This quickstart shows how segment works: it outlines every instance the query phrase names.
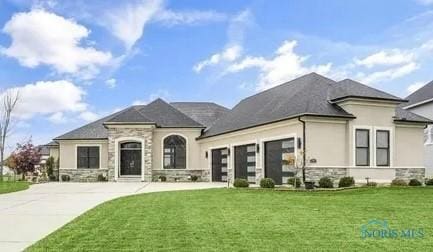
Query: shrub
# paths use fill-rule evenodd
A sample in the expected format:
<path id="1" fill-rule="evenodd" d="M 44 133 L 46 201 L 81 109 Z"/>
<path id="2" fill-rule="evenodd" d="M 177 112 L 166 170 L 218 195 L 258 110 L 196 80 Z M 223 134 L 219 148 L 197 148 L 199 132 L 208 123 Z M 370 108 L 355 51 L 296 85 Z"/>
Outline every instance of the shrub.
<path id="1" fill-rule="evenodd" d="M 166 176 L 162 175 L 160 176 L 159 177 L 159 178 L 161 182 L 165 182 L 167 180 Z"/>
<path id="2" fill-rule="evenodd" d="M 192 175 L 191 177 L 191 181 L 196 182 L 198 180 L 198 176 Z"/>
<path id="3" fill-rule="evenodd" d="M 333 188 L 333 181 L 328 177 L 323 177 L 319 180 L 318 184 L 319 182 L 319 187 L 324 188 Z"/>
<path id="4" fill-rule="evenodd" d="M 422 184 L 419 180 L 415 179 L 411 179 L 409 182 L 409 186 L 422 186 Z"/>
<path id="5" fill-rule="evenodd" d="M 63 182 L 67 182 L 70 181 L 70 177 L 71 176 L 65 174 L 61 175 L 61 179 Z"/>
<path id="6" fill-rule="evenodd" d="M 427 186 L 433 186 L 433 178 L 429 178 L 431 179 L 426 179 L 425 184 Z"/>
<path id="7" fill-rule="evenodd" d="M 287 180 L 287 184 L 292 185 L 297 188 L 299 188 L 301 184 L 301 179 L 299 178 L 292 177 Z M 295 184 L 295 178 L 296 180 L 296 187 Z"/>
<path id="8" fill-rule="evenodd" d="M 273 188 L 275 187 L 275 183 L 273 179 L 269 178 L 264 178 L 260 180 L 260 187 L 263 188 Z"/>
<path id="9" fill-rule="evenodd" d="M 376 187 L 377 185 L 377 183 L 375 182 L 369 182 L 365 185 L 368 187 Z"/>
<path id="10" fill-rule="evenodd" d="M 97 179 L 98 182 L 103 182 L 107 181 L 107 178 L 102 174 L 98 174 Z"/>
<path id="11" fill-rule="evenodd" d="M 391 185 L 392 186 L 407 186 L 407 182 L 405 180 L 396 178 L 397 179 L 392 180 Z"/>
<path id="12" fill-rule="evenodd" d="M 342 177 L 339 181 L 339 185 L 337 186 L 342 187 L 350 187 L 354 185 L 355 183 L 354 178 L 352 177 Z"/>
<path id="13" fill-rule="evenodd" d="M 54 175 L 50 175 L 49 178 L 50 181 L 56 181 L 57 179 L 58 178 Z"/>
<path id="14" fill-rule="evenodd" d="M 249 184 L 247 180 L 246 179 L 242 179 L 238 178 L 239 179 L 235 179 L 233 184 L 235 188 L 236 187 L 249 187 Z"/>

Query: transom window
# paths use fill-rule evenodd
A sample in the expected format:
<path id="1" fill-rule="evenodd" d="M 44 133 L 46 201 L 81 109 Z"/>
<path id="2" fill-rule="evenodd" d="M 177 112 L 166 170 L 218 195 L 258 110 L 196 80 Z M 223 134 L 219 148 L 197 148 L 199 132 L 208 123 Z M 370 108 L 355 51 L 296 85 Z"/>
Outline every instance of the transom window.
<path id="1" fill-rule="evenodd" d="M 164 169 L 186 169 L 186 141 L 184 137 L 177 135 L 170 135 L 164 139 L 163 146 L 164 144 L 163 151 L 164 149 L 163 161 L 163 165 Z"/>
<path id="2" fill-rule="evenodd" d="M 390 160 L 390 144 L 389 131 L 385 130 L 377 130 L 376 133 L 376 165 L 379 166 L 389 166 Z"/>
<path id="3" fill-rule="evenodd" d="M 370 153 L 369 155 L 370 150 L 369 131 L 368 129 L 356 129 L 356 140 L 355 138 L 356 146 L 356 165 L 359 166 L 369 166 L 370 164 Z"/>
<path id="4" fill-rule="evenodd" d="M 77 149 L 77 168 L 84 169 L 101 168 L 99 167 L 100 165 L 99 146 L 78 146 Z"/>

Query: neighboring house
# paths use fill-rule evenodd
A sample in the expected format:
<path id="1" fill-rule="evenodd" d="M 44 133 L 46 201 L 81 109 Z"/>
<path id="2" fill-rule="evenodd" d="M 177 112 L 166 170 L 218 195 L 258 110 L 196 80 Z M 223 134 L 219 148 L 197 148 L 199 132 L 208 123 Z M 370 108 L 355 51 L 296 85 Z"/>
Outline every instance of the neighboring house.
<path id="1" fill-rule="evenodd" d="M 409 95 L 406 99 L 408 102 L 401 105 L 405 109 L 422 116 L 433 120 L 433 81 Z M 425 158 L 426 176 L 433 176 L 433 126 L 429 125 L 425 130 L 425 136 L 424 140 L 425 150 Z"/>
<path id="2" fill-rule="evenodd" d="M 158 99 L 146 105 L 130 107 L 55 138 L 60 147 L 60 174 L 69 175 L 73 181 L 95 180 L 100 173 L 107 176 L 110 181 L 120 181 L 130 179 L 145 181 L 157 180 L 160 176 L 166 176 L 168 180 L 187 180 L 194 175 L 205 181 L 232 181 L 236 178 L 244 178 L 253 183 L 258 183 L 262 177 L 271 177 L 278 184 L 287 183 L 287 178 L 294 176 L 295 168 L 282 161 L 291 157 L 306 159 L 305 174 L 297 173 L 306 179 L 316 181 L 325 175 L 335 179 L 345 176 L 353 176 L 357 182 L 365 182 L 366 177 L 378 182 L 388 182 L 395 178 L 408 179 L 412 178 L 423 179 L 425 172 L 423 161 L 423 147 L 424 129 L 430 120 L 398 107 L 405 100 L 348 79 L 336 82 L 314 72 L 244 99 L 230 110 L 213 103 L 176 102 L 170 104 Z"/>

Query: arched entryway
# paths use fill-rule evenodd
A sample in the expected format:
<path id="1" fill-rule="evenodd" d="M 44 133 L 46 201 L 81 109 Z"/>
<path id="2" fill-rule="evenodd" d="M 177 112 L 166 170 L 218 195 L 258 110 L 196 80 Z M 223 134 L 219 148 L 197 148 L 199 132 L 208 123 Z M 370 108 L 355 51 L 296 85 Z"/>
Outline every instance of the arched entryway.
<path id="1" fill-rule="evenodd" d="M 120 143 L 120 167 L 119 176 L 137 176 L 141 175 L 142 163 L 141 165 L 142 159 L 142 144 L 139 142 L 132 141 Z"/>

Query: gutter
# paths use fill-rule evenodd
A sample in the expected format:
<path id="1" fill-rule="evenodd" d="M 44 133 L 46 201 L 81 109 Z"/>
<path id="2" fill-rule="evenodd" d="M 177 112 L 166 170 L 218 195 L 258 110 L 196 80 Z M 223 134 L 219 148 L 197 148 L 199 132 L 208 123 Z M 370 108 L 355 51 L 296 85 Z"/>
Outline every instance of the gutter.
<path id="1" fill-rule="evenodd" d="M 306 155 L 306 126 L 305 121 L 302 120 L 300 115 L 298 118 L 298 121 L 302 123 L 303 127 L 303 137 L 302 141 L 303 153 L 302 157 L 303 156 L 302 173 L 303 181 L 305 184 L 306 177 L 305 173 Z"/>

